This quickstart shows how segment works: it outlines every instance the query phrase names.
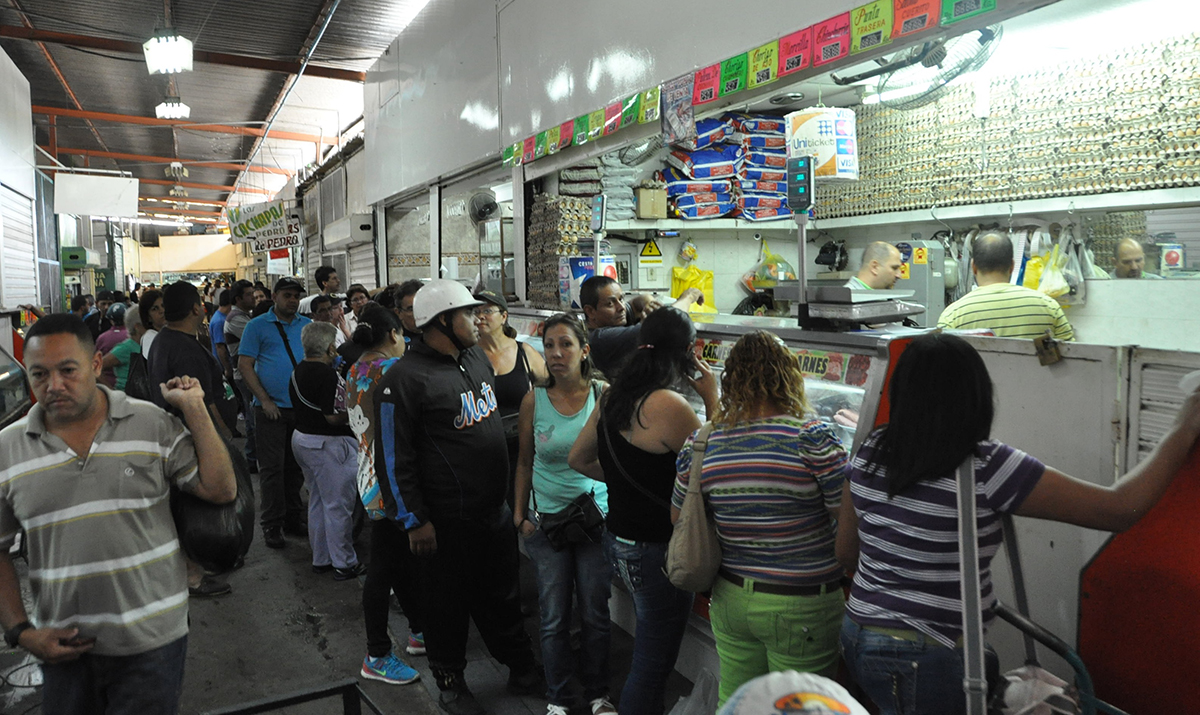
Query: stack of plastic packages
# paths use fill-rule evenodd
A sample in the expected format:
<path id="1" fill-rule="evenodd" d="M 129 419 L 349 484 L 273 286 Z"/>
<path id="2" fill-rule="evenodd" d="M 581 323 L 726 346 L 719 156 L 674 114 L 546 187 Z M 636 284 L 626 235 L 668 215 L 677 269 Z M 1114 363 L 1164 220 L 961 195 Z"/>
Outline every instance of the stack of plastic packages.
<path id="1" fill-rule="evenodd" d="M 527 244 L 528 296 L 530 303 L 537 308 L 556 310 L 560 309 L 559 277 L 560 257 L 586 255 L 581 249 L 579 241 L 592 239 L 589 226 L 590 218 L 590 203 L 588 199 L 564 196 L 537 195 L 531 209 Z"/>
<path id="2" fill-rule="evenodd" d="M 744 160 L 733 180 L 736 197 L 735 216 L 750 221 L 766 221 L 788 218 L 793 215 L 787 204 L 786 140 L 784 120 L 777 117 L 742 114 L 728 114 L 723 117 L 732 128 L 724 140 L 743 152 Z"/>
<path id="3" fill-rule="evenodd" d="M 732 180 L 742 166 L 743 154 L 739 147 L 724 144 L 732 127 L 726 120 L 706 119 L 696 123 L 697 138 L 673 147 L 666 159 L 668 166 L 663 172 L 663 179 L 667 185 L 669 206 L 672 214 L 683 219 L 710 219 L 728 215 L 737 210 Z"/>
<path id="4" fill-rule="evenodd" d="M 600 156 L 601 185 L 606 198 L 606 214 L 608 220 L 628 220 L 635 218 L 635 195 L 634 188 L 640 181 L 640 172 L 637 168 L 625 165 L 621 160 L 617 151 Z"/>
<path id="5" fill-rule="evenodd" d="M 559 194 L 569 196 L 590 198 L 602 192 L 600 159 L 592 158 L 578 163 L 559 172 Z"/>

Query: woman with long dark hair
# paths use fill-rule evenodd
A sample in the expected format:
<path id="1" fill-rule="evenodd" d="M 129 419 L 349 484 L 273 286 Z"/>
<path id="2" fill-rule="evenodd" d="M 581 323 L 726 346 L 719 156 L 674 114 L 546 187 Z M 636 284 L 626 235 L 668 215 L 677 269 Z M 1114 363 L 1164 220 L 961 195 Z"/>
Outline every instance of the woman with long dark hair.
<path id="1" fill-rule="evenodd" d="M 673 587 L 663 571 L 667 545 L 672 532 L 670 502 L 676 474 L 676 458 L 688 437 L 700 427 L 700 421 L 690 404 L 676 389 L 687 381 L 703 398 L 709 415 L 717 406 L 717 385 L 712 371 L 695 356 L 695 329 L 686 313 L 671 306 L 653 311 L 641 324 L 640 343 L 604 396 L 600 407 L 592 414 L 571 451 L 569 463 L 573 469 L 608 484 L 609 506 L 605 544 L 614 568 L 625 583 L 634 602 L 637 626 L 631 669 L 622 692 L 618 709 L 623 715 L 658 715 L 664 708 L 665 681 L 675 665 L 694 594 Z"/>
<path id="2" fill-rule="evenodd" d="M 956 491 L 956 469 L 970 456 L 974 468 L 984 621 L 987 626 L 995 598 L 990 585 L 990 563 L 1002 543 L 1002 515 L 1011 514 L 1058 521 L 1093 529 L 1119 531 L 1130 528 L 1157 503 L 1184 462 L 1200 431 L 1200 391 L 1188 396 L 1170 430 L 1148 458 L 1108 488 L 1075 479 L 990 436 L 994 412 L 992 382 L 981 356 L 961 337 L 936 333 L 917 338 L 901 355 L 891 380 L 889 423 L 871 433 L 847 467 L 837 539 L 838 558 L 847 569 L 857 569 L 840 636 L 845 660 L 854 678 L 884 715 L 955 714 L 965 712 Z"/>
<path id="3" fill-rule="evenodd" d="M 346 400 L 350 425 L 359 443 L 357 481 L 359 495 L 371 521 L 370 556 L 363 588 L 362 602 L 367 640 L 367 654 L 359 671 L 363 677 L 393 684 L 406 684 L 418 679 L 419 673 L 395 655 L 388 630 L 389 594 L 394 591 L 408 620 L 409 633 L 406 651 L 413 655 L 425 654 L 421 620 L 420 580 L 404 529 L 386 515 L 376 475 L 375 444 L 376 425 L 374 391 L 383 374 L 399 362 L 406 349 L 400 320 L 393 312 L 369 301 L 360 311 L 352 340 L 363 351 L 348 371 Z"/>
<path id="4" fill-rule="evenodd" d="M 721 378 L 721 396 L 702 461 L 699 487 L 716 523 L 722 558 L 719 576 L 712 588 L 710 615 L 720 666 L 719 707 L 743 684 L 767 672 L 788 670 L 834 676 L 839 656 L 838 639 L 844 608 L 841 580 L 844 572 L 834 555 L 835 520 L 841 497 L 846 451 L 831 429 L 810 416 L 800 362 L 779 337 L 763 330 L 742 335 L 727 356 Z M 687 492 L 693 457 L 691 437 L 679 454 L 672 514 L 677 516 Z"/>
<path id="5" fill-rule="evenodd" d="M 576 317 L 562 312 L 546 320 L 543 331 L 543 345 L 549 377 L 523 397 L 519 415 L 519 451 L 514 484 L 515 503 L 513 519 L 536 570 L 541 621 L 540 632 L 549 706 L 546 715 L 567 715 L 572 703 L 570 681 L 575 668 L 570 634 L 573 603 L 577 599 L 582 623 L 578 673 L 592 715 L 616 715 L 609 697 L 608 669 L 610 632 L 609 602 L 612 572 L 601 543 L 602 524 L 589 534 L 581 528 L 572 540 L 546 530 L 556 517 L 582 498 L 590 501 L 601 514 L 607 511 L 607 486 L 570 468 L 567 462 L 569 451 L 594 409 L 604 386 L 593 371 L 586 329 Z"/>

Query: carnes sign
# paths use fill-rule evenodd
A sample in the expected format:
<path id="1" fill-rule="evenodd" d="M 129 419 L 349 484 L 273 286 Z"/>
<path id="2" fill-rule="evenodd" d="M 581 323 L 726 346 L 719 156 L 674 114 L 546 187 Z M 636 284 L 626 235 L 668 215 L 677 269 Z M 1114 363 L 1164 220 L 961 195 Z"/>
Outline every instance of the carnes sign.
<path id="1" fill-rule="evenodd" d="M 302 238 L 301 220 L 287 209 L 282 201 L 276 201 L 226 209 L 226 217 L 229 225 L 232 243 L 256 242 L 256 250 L 268 250 L 272 247 L 277 248 L 283 245 L 299 245 Z M 259 249 L 263 244 L 268 247 Z"/>

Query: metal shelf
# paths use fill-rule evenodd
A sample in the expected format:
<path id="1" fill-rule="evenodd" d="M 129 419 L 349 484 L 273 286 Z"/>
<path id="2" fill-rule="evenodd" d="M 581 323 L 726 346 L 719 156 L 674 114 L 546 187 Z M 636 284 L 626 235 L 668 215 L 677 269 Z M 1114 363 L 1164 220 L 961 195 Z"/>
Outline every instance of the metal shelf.
<path id="1" fill-rule="evenodd" d="M 627 220 L 607 221 L 606 231 L 669 230 L 730 230 L 759 232 L 766 231 L 784 231 L 793 232 L 797 230 L 795 220 L 790 217 L 776 221 L 756 222 L 733 218 L 704 219 L 694 220 L 672 219 L 641 220 L 637 219 Z"/>

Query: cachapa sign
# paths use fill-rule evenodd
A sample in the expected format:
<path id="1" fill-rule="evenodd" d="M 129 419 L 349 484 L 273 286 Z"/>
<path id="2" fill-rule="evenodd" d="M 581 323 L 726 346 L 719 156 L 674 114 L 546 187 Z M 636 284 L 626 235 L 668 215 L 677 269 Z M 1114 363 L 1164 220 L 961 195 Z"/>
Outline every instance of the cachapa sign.
<path id="1" fill-rule="evenodd" d="M 299 217 L 291 212 L 281 200 L 225 209 L 232 242 L 236 244 L 254 241 L 253 251 L 257 252 L 291 246 L 299 245 L 302 240 L 302 224 Z M 282 242 L 266 241 L 266 239 L 289 239 Z"/>

